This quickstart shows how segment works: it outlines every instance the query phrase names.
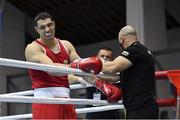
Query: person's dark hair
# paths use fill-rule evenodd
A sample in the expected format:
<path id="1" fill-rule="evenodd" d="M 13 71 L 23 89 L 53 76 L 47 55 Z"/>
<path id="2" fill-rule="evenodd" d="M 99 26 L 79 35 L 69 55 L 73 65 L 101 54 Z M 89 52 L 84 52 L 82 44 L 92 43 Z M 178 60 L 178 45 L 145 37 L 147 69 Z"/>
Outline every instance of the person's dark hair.
<path id="1" fill-rule="evenodd" d="M 41 12 L 37 14 L 34 19 L 34 25 L 37 26 L 37 21 L 41 19 L 43 20 L 49 18 L 52 20 L 54 19 L 52 17 L 49 13 L 45 12 Z"/>
<path id="2" fill-rule="evenodd" d="M 101 50 L 109 51 L 113 54 L 113 50 L 111 48 L 107 47 L 101 47 L 97 53 L 97 55 L 98 57 Z M 113 60 L 113 55 L 112 56 L 111 60 L 112 58 Z"/>
<path id="3" fill-rule="evenodd" d="M 110 51 L 113 52 L 111 48 L 107 47 L 103 47 L 99 49 L 99 51 L 102 50 Z"/>

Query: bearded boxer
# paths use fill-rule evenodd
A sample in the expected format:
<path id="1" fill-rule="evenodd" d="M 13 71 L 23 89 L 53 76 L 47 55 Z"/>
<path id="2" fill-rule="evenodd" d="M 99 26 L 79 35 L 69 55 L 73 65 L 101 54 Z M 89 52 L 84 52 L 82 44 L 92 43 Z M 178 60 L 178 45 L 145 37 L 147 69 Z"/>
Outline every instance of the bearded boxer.
<path id="1" fill-rule="evenodd" d="M 85 58 L 87 59 L 81 59 L 80 61 L 74 62 L 73 61 L 80 58 L 77 54 L 75 49 L 73 45 L 69 42 L 65 40 L 61 40 L 57 38 L 55 38 L 55 23 L 52 18 L 48 13 L 42 12 L 37 15 L 34 20 L 35 24 L 35 29 L 39 35 L 41 37 L 26 46 L 25 52 L 26 60 L 31 62 L 35 62 L 39 63 L 59 66 L 76 68 L 79 69 L 89 72 L 93 72 L 94 74 L 98 74 L 101 70 L 102 69 L 102 65 L 101 60 L 95 57 Z M 32 87 L 34 90 L 34 97 L 55 98 L 69 98 L 69 91 L 70 93 L 69 84 L 67 79 L 67 75 L 63 75 L 59 76 L 58 74 L 54 73 L 49 73 L 42 71 L 30 69 L 29 74 L 32 80 Z M 32 104 L 32 109 L 33 119 L 76 119 L 77 117 L 74 105 L 41 104 Z"/>

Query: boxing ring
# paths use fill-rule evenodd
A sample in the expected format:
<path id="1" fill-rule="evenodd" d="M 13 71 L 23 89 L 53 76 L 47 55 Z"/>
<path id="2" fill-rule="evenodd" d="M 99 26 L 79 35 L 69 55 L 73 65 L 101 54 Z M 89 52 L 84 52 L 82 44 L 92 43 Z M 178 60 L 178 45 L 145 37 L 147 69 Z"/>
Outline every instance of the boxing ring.
<path id="1" fill-rule="evenodd" d="M 111 110 L 116 109 L 123 109 L 124 107 L 121 100 L 115 103 L 110 103 L 105 100 L 82 99 L 78 99 L 68 98 L 70 99 L 64 98 L 36 98 L 32 96 L 27 96 L 29 95 L 33 95 L 33 91 L 31 90 L 29 91 L 25 91 L 13 93 L 3 94 L 0 95 L 0 102 L 6 102 L 27 103 L 37 103 L 58 104 L 66 104 L 87 105 L 100 105 L 102 106 L 87 108 L 82 108 L 76 109 L 77 114 L 83 113 L 87 113 L 103 111 Z M 43 64 L 29 62 L 17 60 L 10 59 L 0 58 L 0 65 L 3 66 L 15 67 L 29 69 L 33 69 L 45 71 L 49 72 L 53 72 L 61 74 L 69 74 L 84 75 L 90 76 L 94 75 L 91 73 L 83 72 L 82 70 L 70 68 L 55 66 Z M 157 104 L 158 102 L 159 107 L 176 106 L 176 118 L 180 118 L 180 114 L 179 116 L 180 110 L 180 70 L 169 70 L 167 71 L 159 71 L 155 72 L 155 76 L 157 80 L 165 78 L 168 78 L 172 84 L 176 87 L 177 91 L 177 99 L 173 98 L 157 99 Z M 32 114 L 21 114 L 23 115 L 18 115 L 6 116 L 0 117 L 0 119 L 13 119 L 28 118 L 32 118 Z M 71 84 L 70 89 L 79 89 L 84 88 L 82 85 L 78 84 L 76 85 L 72 85 Z M 99 76 L 106 76 L 108 75 L 101 74 L 96 75 Z M 87 87 L 91 87 L 93 86 L 89 86 Z"/>

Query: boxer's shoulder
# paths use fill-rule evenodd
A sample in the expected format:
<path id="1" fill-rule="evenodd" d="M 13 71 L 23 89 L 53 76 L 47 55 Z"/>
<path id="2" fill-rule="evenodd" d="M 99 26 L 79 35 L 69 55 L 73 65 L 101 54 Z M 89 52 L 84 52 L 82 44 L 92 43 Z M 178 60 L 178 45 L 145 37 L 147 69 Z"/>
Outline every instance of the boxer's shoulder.
<path id="1" fill-rule="evenodd" d="M 72 43 L 70 41 L 66 40 L 58 40 L 64 45 L 72 45 Z"/>
<path id="2" fill-rule="evenodd" d="M 67 49 L 71 50 L 73 47 L 74 49 L 74 47 L 71 42 L 70 42 L 67 40 L 60 40 L 61 44 Z"/>

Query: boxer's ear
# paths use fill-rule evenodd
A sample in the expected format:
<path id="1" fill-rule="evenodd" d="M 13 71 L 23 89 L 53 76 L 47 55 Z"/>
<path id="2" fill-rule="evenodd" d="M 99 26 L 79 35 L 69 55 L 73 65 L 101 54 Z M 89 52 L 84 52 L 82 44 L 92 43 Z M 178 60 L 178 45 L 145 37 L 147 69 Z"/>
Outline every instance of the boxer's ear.
<path id="1" fill-rule="evenodd" d="M 55 27 L 55 21 L 52 21 L 52 22 Z"/>
<path id="2" fill-rule="evenodd" d="M 37 33 L 38 31 L 38 30 L 36 26 L 34 28 Z"/>
<path id="3" fill-rule="evenodd" d="M 40 34 L 38 29 L 36 25 L 35 27 L 34 27 L 36 32 L 39 34 Z"/>

